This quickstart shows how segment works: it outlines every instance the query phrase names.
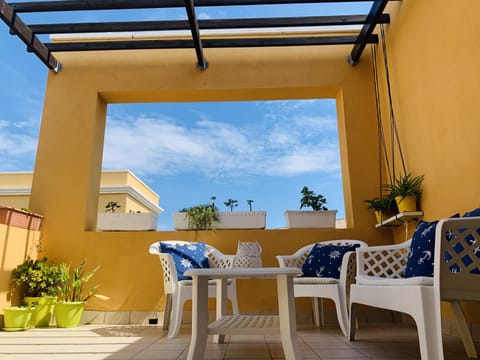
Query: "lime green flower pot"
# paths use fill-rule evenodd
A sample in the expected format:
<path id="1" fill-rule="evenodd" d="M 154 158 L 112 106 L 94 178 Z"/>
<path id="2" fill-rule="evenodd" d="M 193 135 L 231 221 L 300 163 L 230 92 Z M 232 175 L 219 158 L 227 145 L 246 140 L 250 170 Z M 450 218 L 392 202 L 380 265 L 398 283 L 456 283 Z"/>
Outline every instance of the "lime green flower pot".
<path id="1" fill-rule="evenodd" d="M 28 328 L 28 323 L 30 320 L 32 313 L 32 309 L 25 307 L 18 307 L 12 306 L 14 307 L 9 307 L 4 309 L 4 326 L 5 330 L 10 331 L 15 331 L 24 330 Z"/>
<path id="2" fill-rule="evenodd" d="M 85 302 L 58 302 L 55 306 L 55 314 L 56 322 L 57 326 L 62 328 L 77 327 L 80 323 L 84 310 Z"/>
<path id="3" fill-rule="evenodd" d="M 56 301 L 56 297 L 48 296 L 46 297 L 25 297 L 24 300 L 29 306 L 34 306 L 35 308 L 33 312 L 29 323 L 30 327 L 49 327 L 53 314 Z"/>

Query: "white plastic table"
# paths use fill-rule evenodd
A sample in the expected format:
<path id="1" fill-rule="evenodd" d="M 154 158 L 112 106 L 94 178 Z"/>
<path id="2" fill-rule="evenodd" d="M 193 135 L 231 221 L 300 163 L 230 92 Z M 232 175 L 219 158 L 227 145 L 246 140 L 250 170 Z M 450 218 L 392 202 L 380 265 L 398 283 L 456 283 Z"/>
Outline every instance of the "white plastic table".
<path id="1" fill-rule="evenodd" d="M 286 360 L 298 360 L 302 358 L 297 338 L 295 308 L 293 292 L 293 278 L 302 272 L 296 268 L 276 268 L 240 268 L 218 269 L 191 269 L 186 271 L 184 275 L 192 277 L 193 283 L 192 306 L 192 335 L 188 353 L 187 360 L 203 360 L 204 356 L 208 334 L 218 335 L 218 341 L 222 342 L 225 334 L 280 334 Z M 279 308 L 279 315 L 242 315 L 238 316 L 226 315 L 227 301 L 226 296 L 227 280 L 234 278 L 277 278 L 277 292 Z M 208 325 L 208 279 L 217 279 L 216 321 Z"/>

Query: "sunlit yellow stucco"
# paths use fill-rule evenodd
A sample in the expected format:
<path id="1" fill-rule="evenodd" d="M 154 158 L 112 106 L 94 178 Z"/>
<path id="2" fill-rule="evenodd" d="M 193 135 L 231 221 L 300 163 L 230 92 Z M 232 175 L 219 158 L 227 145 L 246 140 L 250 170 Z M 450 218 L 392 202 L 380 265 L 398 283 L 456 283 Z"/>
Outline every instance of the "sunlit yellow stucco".
<path id="1" fill-rule="evenodd" d="M 101 293 L 109 297 L 107 301 L 91 300 L 88 308 L 108 311 L 161 310 L 164 303 L 159 261 L 148 253 L 148 244 L 163 239 L 179 239 L 207 241 L 227 254 L 235 252 L 237 241 L 259 241 L 263 249 L 263 266 L 277 266 L 274 255 L 291 253 L 306 243 L 335 238 L 359 238 L 373 244 L 393 242 L 392 232 L 388 229 L 374 229 L 374 216 L 367 210 L 363 200 L 378 195 L 378 142 L 371 58 L 368 48 L 358 65 L 352 67 L 346 62 L 351 46 L 243 49 L 205 49 L 210 66 L 206 71 L 196 70 L 194 50 L 165 50 L 65 53 L 56 54 L 65 68 L 58 74 L 49 73 L 30 205 L 31 209 L 46 216 L 44 244 L 51 259 L 76 263 L 87 257 L 91 266 L 102 265 L 96 280 L 101 283 Z M 94 231 L 103 147 L 106 109 L 109 103 L 147 102 L 300 99 L 307 98 L 335 98 L 337 102 L 338 122 L 347 225 L 347 229 L 189 232 L 169 232 L 103 233 Z M 476 137 L 480 129 L 476 99 L 480 89 L 476 60 L 480 57 L 480 48 L 475 17 L 480 8 L 477 0 L 450 1 L 446 0 L 405 0 L 391 5 L 392 23 L 386 27 L 388 54 L 394 108 L 407 169 L 425 176 L 424 195 L 421 205 L 428 220 L 471 209 L 479 205 L 479 197 Z M 253 298 L 249 289 L 240 284 L 240 310 L 255 311 L 276 309 L 273 287 L 257 286 Z M 387 114 L 385 77 L 380 74 L 383 114 Z M 397 241 L 404 236 L 404 228 L 394 232 Z M 379 68 L 383 58 L 379 52 Z"/>

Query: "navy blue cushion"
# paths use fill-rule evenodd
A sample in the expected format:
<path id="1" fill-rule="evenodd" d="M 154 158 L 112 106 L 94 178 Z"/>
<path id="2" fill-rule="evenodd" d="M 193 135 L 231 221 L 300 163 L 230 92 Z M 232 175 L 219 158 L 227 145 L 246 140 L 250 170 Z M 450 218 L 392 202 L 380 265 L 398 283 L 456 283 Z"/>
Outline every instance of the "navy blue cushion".
<path id="1" fill-rule="evenodd" d="M 422 276 L 433 277 L 433 265 L 435 241 L 435 232 L 438 221 L 428 222 L 420 221 L 415 230 L 413 235 L 405 271 L 405 278 L 408 278 L 418 276 Z"/>
<path id="2" fill-rule="evenodd" d="M 480 208 L 477 208 L 477 209 L 467 212 L 462 216 L 464 217 L 476 217 L 480 216 Z"/>
<path id="3" fill-rule="evenodd" d="M 189 245 L 178 245 L 160 242 L 161 252 L 170 254 L 174 260 L 177 273 L 178 280 L 190 280 L 191 278 L 184 275 L 184 272 L 189 269 L 196 268 L 209 268 L 209 264 L 206 249 L 205 243 L 193 243 Z"/>
<path id="4" fill-rule="evenodd" d="M 415 230 L 412 239 L 404 277 L 407 278 L 419 276 L 429 277 L 433 277 L 433 268 L 435 244 L 435 237 L 436 227 L 438 223 L 438 220 L 430 222 L 420 221 Z M 454 235 L 450 231 L 446 236 L 449 241 L 454 240 Z M 455 218 L 459 217 L 459 214 L 454 214 L 449 218 Z"/>
<path id="5" fill-rule="evenodd" d="M 340 270 L 344 254 L 349 251 L 355 251 L 356 248 L 360 246 L 359 244 L 351 245 L 322 245 L 321 243 L 317 243 L 313 247 L 302 266 L 303 277 L 321 277 L 334 278 L 338 279 L 340 276 Z"/>

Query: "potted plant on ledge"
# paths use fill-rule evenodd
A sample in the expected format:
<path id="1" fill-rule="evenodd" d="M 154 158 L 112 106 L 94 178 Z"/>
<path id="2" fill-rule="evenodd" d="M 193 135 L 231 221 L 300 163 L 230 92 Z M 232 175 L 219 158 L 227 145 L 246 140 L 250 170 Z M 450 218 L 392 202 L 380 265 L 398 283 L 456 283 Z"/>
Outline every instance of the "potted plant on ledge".
<path id="1" fill-rule="evenodd" d="M 398 208 L 399 213 L 417 211 L 417 204 L 422 194 L 422 189 L 421 187 L 424 177 L 423 175 L 415 176 L 414 177 L 412 173 L 408 173 L 394 179 L 392 184 L 385 185 L 385 188 L 395 200 Z"/>
<path id="2" fill-rule="evenodd" d="M 300 209 L 307 207 L 313 208 L 311 211 L 286 211 L 285 215 L 287 222 L 288 228 L 334 228 L 335 226 L 337 210 L 330 210 L 326 207 L 327 199 L 321 194 L 317 195 L 314 191 L 309 190 L 307 186 L 304 186 L 301 191 L 302 196 L 300 200 Z"/>
<path id="3" fill-rule="evenodd" d="M 264 229 L 266 226 L 266 211 L 253 211 L 253 200 L 248 200 L 246 201 L 248 205 L 249 209 L 248 211 L 233 211 L 234 207 L 238 207 L 238 201 L 230 198 L 224 202 L 226 207 L 230 208 L 230 211 L 224 212 L 220 212 L 219 215 L 220 222 L 217 227 L 217 229 Z"/>
<path id="4" fill-rule="evenodd" d="M 145 231 L 156 230 L 157 226 L 157 214 L 150 212 L 117 212 L 116 210 L 122 207 L 115 201 L 111 201 L 106 204 L 104 213 L 98 213 L 97 224 L 97 229 L 103 231 Z"/>
<path id="5" fill-rule="evenodd" d="M 395 215 L 397 211 L 397 208 L 395 200 L 390 194 L 384 196 L 371 199 L 364 200 L 364 202 L 368 204 L 368 210 L 374 210 L 375 215 L 377 223 L 380 223 L 385 220 Z"/>
<path id="6" fill-rule="evenodd" d="M 55 309 L 55 315 L 57 326 L 62 328 L 71 327 L 77 327 L 81 320 L 84 310 L 85 305 L 89 298 L 95 294 L 99 285 L 93 286 L 88 292 L 84 293 L 84 286 L 93 276 L 99 268 L 99 265 L 91 271 L 87 273 L 85 271 L 86 260 L 83 260 L 81 264 L 70 273 L 70 265 L 65 264 L 61 264 L 60 267 L 62 274 L 63 285 L 60 289 L 59 293 L 61 301 L 56 304 Z"/>

